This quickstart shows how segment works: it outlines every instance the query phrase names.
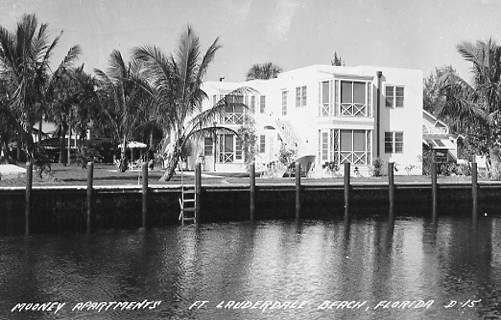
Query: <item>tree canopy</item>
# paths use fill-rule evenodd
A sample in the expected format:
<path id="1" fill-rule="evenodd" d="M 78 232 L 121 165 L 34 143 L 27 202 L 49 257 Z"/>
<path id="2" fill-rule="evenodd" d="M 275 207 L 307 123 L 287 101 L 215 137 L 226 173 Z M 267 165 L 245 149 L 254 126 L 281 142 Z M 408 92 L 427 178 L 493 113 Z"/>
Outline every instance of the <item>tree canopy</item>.
<path id="1" fill-rule="evenodd" d="M 272 62 L 268 62 L 268 63 L 259 64 L 255 64 L 251 67 L 247 73 L 246 78 L 248 80 L 261 79 L 265 79 L 263 80 L 269 79 L 276 78 L 281 71 L 282 73 L 282 68 L 277 65 L 273 64 Z"/>

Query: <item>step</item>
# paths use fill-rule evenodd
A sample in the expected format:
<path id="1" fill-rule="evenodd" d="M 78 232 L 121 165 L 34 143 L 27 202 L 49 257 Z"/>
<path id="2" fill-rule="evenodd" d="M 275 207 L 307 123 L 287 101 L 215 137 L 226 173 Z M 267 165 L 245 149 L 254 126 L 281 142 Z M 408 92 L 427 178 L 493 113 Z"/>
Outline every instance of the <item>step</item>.
<path id="1" fill-rule="evenodd" d="M 195 211 L 195 207 L 187 207 L 183 208 L 183 211 L 186 211 L 184 212 L 189 211 Z"/>
<path id="2" fill-rule="evenodd" d="M 185 194 L 195 194 L 195 190 L 182 190 L 182 193 Z"/>
<path id="3" fill-rule="evenodd" d="M 193 217 L 191 218 L 183 218 L 183 221 L 195 221 L 195 218 Z"/>
<path id="4" fill-rule="evenodd" d="M 188 198 L 190 199 L 183 199 L 183 204 L 185 202 L 190 203 L 194 203 L 196 199 L 190 198 L 192 199 Z"/>

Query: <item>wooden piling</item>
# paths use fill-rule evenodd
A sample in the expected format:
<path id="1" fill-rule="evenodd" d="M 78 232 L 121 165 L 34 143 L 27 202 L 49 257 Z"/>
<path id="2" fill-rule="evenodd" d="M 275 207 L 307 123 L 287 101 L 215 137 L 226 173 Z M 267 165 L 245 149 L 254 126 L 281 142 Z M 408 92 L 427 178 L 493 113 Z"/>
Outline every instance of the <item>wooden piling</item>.
<path id="1" fill-rule="evenodd" d="M 395 191 L 394 178 L 394 163 L 389 161 L 388 166 L 388 184 L 389 210 L 389 214 L 392 219 L 393 219 L 394 215 L 394 206 L 395 202 L 394 195 Z"/>
<path id="2" fill-rule="evenodd" d="M 196 201 L 196 223 L 200 222 L 201 202 L 201 186 L 202 182 L 201 177 L 201 163 L 197 163 L 195 171 L 195 193 L 196 193 L 195 197 Z"/>
<path id="3" fill-rule="evenodd" d="M 475 163 L 472 163 L 472 173 L 471 171 L 472 179 L 472 217 L 474 224 L 476 224 L 478 220 L 478 180 L 477 163 L 473 162 Z"/>
<path id="4" fill-rule="evenodd" d="M 344 163 L 344 202 L 345 216 L 349 216 L 349 202 L 350 182 L 350 163 Z"/>
<path id="5" fill-rule="evenodd" d="M 255 164 L 251 163 L 249 168 L 250 186 L 250 201 L 249 212 L 250 216 L 249 217 L 251 221 L 254 221 L 255 217 L 255 168 Z"/>
<path id="6" fill-rule="evenodd" d="M 148 209 L 148 165 L 145 161 L 142 166 L 142 228 L 144 229 L 146 226 L 147 215 Z"/>
<path id="7" fill-rule="evenodd" d="M 301 203 L 301 166 L 299 162 L 296 162 L 295 167 L 295 189 L 296 193 L 295 200 L 295 210 L 296 208 L 295 215 L 296 219 L 300 219 Z"/>
<path id="8" fill-rule="evenodd" d="M 27 162 L 26 167 L 26 183 L 25 204 L 25 235 L 29 235 L 30 233 L 30 227 L 31 205 L 32 184 L 33 178 L 33 166 L 31 162 Z"/>
<path id="9" fill-rule="evenodd" d="M 437 214 L 438 198 L 438 186 L 437 169 L 437 165 L 438 164 L 433 161 L 431 165 L 431 175 L 432 195 L 432 219 L 436 219 Z"/>
<path id="10" fill-rule="evenodd" d="M 89 161 L 87 165 L 88 172 L 87 179 L 86 200 L 86 229 L 87 233 L 90 233 L 91 229 L 91 220 L 93 205 L 93 173 L 94 165 L 93 161 Z"/>

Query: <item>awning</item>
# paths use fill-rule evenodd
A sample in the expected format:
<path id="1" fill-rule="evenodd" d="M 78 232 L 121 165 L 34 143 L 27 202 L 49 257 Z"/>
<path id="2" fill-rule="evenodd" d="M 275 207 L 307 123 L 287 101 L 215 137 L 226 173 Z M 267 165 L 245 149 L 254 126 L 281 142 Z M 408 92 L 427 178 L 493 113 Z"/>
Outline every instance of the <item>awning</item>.
<path id="1" fill-rule="evenodd" d="M 423 142 L 425 144 L 431 148 L 434 149 L 441 149 L 456 150 L 457 148 L 455 144 L 448 139 L 424 139 Z"/>

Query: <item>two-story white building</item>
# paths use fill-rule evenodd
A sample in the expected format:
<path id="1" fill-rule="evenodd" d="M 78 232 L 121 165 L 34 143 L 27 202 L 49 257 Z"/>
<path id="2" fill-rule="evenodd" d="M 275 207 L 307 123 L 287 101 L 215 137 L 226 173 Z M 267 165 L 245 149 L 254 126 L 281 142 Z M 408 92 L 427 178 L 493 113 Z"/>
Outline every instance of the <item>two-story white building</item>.
<path id="1" fill-rule="evenodd" d="M 368 174 L 374 159 L 379 158 L 383 161 L 385 169 L 388 162 L 396 162 L 397 174 L 421 174 L 422 134 L 422 72 L 417 70 L 368 66 L 344 67 L 321 65 L 314 65 L 281 73 L 276 79 L 239 82 L 204 82 L 204 90 L 210 99 L 203 102 L 203 108 L 207 108 L 237 88 L 249 87 L 255 90 L 236 98 L 249 108 L 229 108 L 217 124 L 229 127 L 237 131 L 242 126 L 245 113 L 250 113 L 255 122 L 256 144 L 256 160 L 258 166 L 277 160 L 282 144 L 297 151 L 297 157 L 315 155 L 315 171 L 327 162 L 334 162 L 340 166 L 345 162 L 350 162 L 359 172 Z M 215 137 L 207 137 L 196 146 L 193 160 L 203 158 L 205 171 L 241 172 L 246 170 L 241 138 L 230 134 L 222 134 Z"/>

